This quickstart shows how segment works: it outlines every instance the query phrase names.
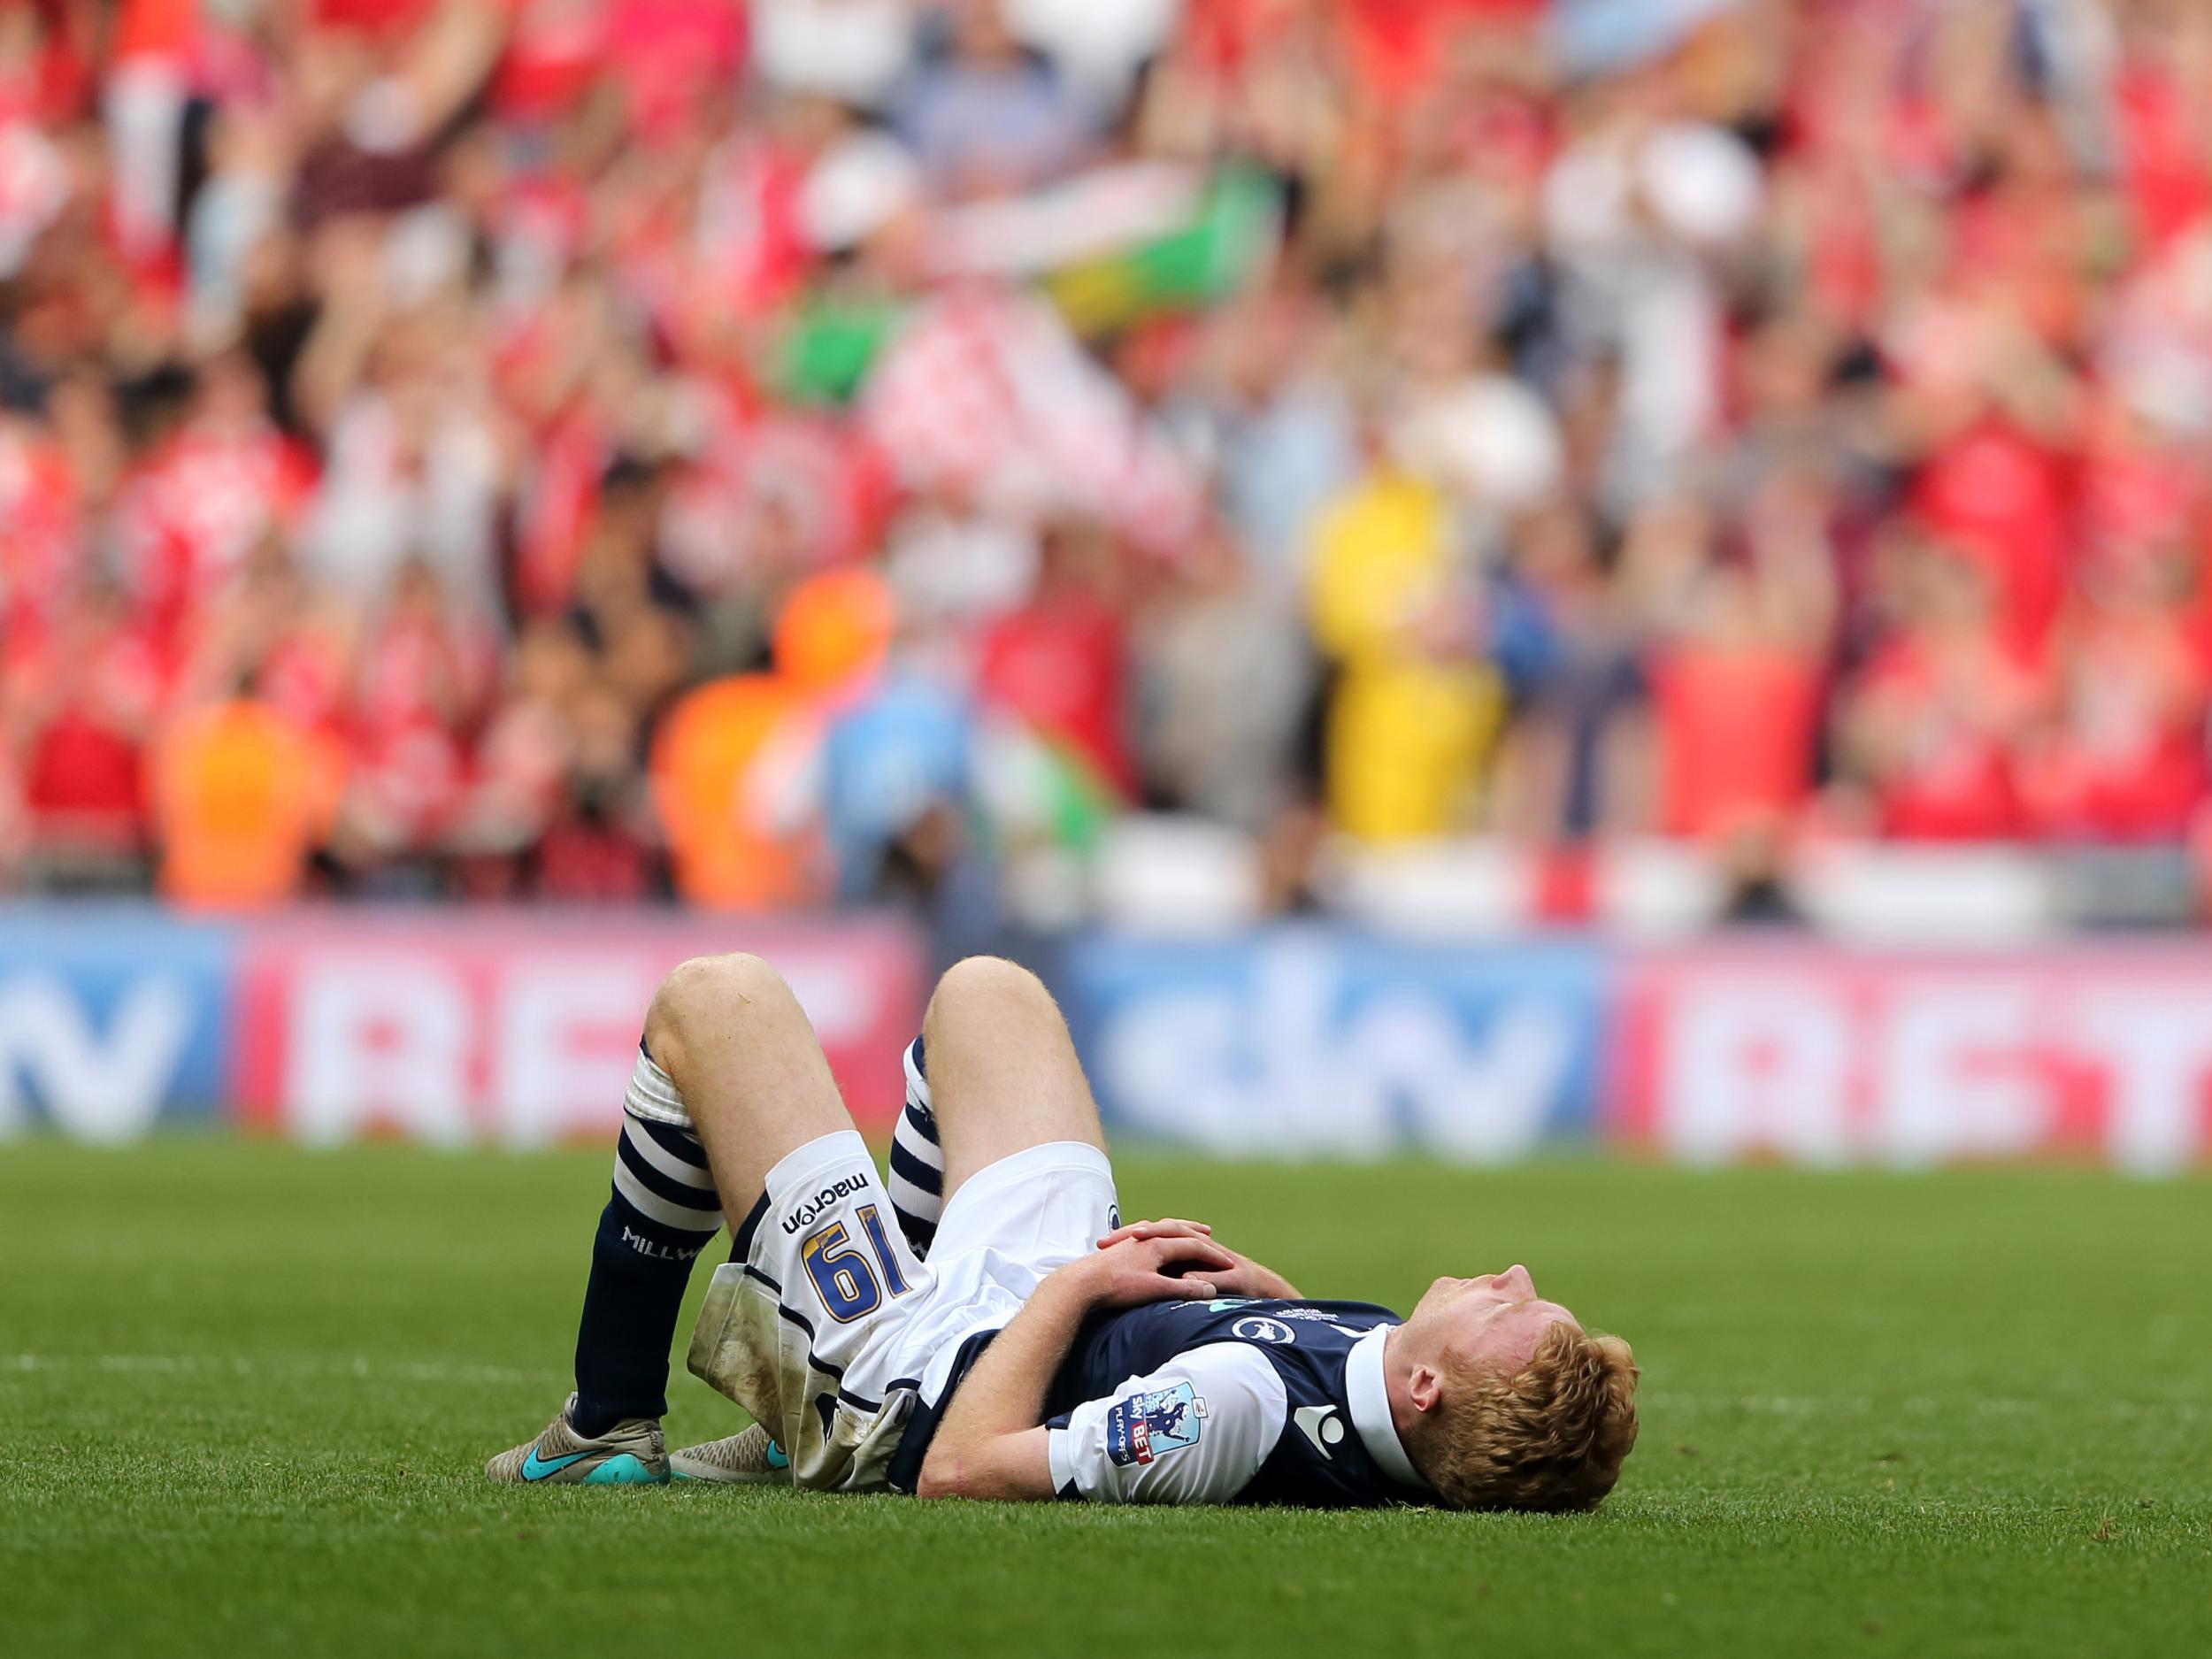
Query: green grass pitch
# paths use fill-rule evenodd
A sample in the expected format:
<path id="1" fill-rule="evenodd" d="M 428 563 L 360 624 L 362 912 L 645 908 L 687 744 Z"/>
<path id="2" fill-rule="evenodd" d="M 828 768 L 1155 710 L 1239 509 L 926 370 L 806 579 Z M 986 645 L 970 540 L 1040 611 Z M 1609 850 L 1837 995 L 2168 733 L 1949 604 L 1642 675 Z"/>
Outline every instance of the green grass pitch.
<path id="1" fill-rule="evenodd" d="M 1633 1340 L 1645 1372 L 1642 1441 L 1614 1499 L 1594 1517 L 1540 1517 L 932 1505 L 713 1488 L 499 1490 L 481 1480 L 482 1458 L 536 1431 L 564 1395 L 579 1278 L 605 1179 L 606 1156 L 443 1155 L 389 1148 L 323 1156 L 218 1138 L 102 1153 L 34 1141 L 0 1153 L 0 1650 L 9 1655 L 468 1655 L 578 1654 L 1191 1655 L 2178 1655 L 2212 1652 L 2212 1189 L 2050 1170 L 1910 1177 L 1687 1172 L 1592 1163 L 1475 1173 L 1403 1164 L 1344 1170 L 1125 1159 L 1125 1210 L 1200 1216 L 1318 1294 L 1408 1302 L 1433 1273 L 1530 1263 L 1546 1291 Z M 671 1443 L 729 1431 L 738 1414 L 682 1373 L 678 1359 Z"/>

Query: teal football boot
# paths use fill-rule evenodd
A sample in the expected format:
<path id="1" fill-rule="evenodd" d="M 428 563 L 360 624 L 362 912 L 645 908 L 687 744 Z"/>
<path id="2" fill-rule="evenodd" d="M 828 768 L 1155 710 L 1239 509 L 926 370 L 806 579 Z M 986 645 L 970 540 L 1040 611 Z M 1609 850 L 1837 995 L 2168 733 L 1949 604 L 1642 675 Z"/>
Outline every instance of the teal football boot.
<path id="1" fill-rule="evenodd" d="M 562 1411 L 535 1440 L 494 1457 L 486 1464 L 486 1473 L 495 1483 L 527 1484 L 644 1485 L 666 1483 L 670 1479 L 669 1461 L 658 1420 L 634 1417 L 618 1422 L 603 1437 L 587 1438 L 575 1433 L 568 1417 L 577 1401 L 572 1393 Z"/>
<path id="2" fill-rule="evenodd" d="M 737 1434 L 677 1451 L 667 1459 L 674 1479 L 735 1484 L 789 1484 L 792 1479 L 788 1458 L 764 1427 L 757 1424 Z"/>

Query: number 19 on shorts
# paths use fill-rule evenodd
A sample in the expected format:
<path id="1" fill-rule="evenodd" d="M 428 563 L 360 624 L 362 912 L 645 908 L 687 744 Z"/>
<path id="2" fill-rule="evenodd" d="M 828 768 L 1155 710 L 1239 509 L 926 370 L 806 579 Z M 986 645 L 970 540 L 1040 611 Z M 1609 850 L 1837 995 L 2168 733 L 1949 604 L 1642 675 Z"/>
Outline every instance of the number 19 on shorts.
<path id="1" fill-rule="evenodd" d="M 865 1253 L 854 1242 L 844 1222 L 833 1223 L 809 1237 L 801 1247 L 803 1263 L 832 1318 L 845 1324 L 875 1312 L 885 1299 L 886 1288 L 893 1298 L 909 1291 L 875 1205 L 859 1207 L 855 1215 L 871 1248 Z"/>

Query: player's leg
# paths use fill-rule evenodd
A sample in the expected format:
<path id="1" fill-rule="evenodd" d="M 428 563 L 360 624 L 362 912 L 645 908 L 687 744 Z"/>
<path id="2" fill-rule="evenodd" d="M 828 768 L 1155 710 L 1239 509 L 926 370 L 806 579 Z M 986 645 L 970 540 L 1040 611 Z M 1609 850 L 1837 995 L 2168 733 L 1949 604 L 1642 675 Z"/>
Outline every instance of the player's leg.
<path id="1" fill-rule="evenodd" d="M 1002 958 L 978 956 L 956 964 L 939 981 L 925 1015 L 924 1041 L 948 1202 L 977 1171 L 1033 1146 L 1074 1142 L 1105 1150 L 1098 1113 L 1062 1013 L 1042 982 L 1028 970 Z"/>
<path id="2" fill-rule="evenodd" d="M 1103 1148 L 1097 1113 L 1062 1017 L 1041 981 L 1031 972 L 1002 958 L 980 956 L 963 960 L 944 975 L 932 998 L 922 1033 L 904 1052 L 905 1104 L 894 1130 L 887 1184 L 901 1228 L 918 1256 L 927 1257 L 952 1187 L 1000 1158 L 1037 1145 L 1069 1141 Z M 955 1103 L 949 1111 L 949 1133 L 940 1124 L 939 1090 Z"/>
<path id="3" fill-rule="evenodd" d="M 981 1271 L 1004 1290 L 1022 1297 L 1052 1270 L 1093 1249 L 1098 1238 L 1118 1224 L 1118 1202 L 1097 1111 L 1064 1022 L 1051 995 L 1033 973 L 1001 958 L 978 957 L 961 962 L 944 975 L 931 999 L 918 1049 L 926 1066 L 927 1134 L 909 1148 L 894 1141 L 890 1194 L 911 1237 L 914 1221 L 901 1204 L 918 1185 L 942 1203 L 928 1258 L 958 1280 L 961 1261 L 990 1261 Z M 901 1136 L 914 1121 L 912 1091 Z"/>
<path id="4" fill-rule="evenodd" d="M 595 1237 L 576 1349 L 577 1392 L 561 1416 L 535 1440 L 493 1460 L 487 1471 L 495 1479 L 619 1483 L 666 1479 L 668 1465 L 657 1424 L 664 1410 L 669 1350 L 692 1265 L 726 1215 L 741 1218 L 752 1214 L 771 1169 L 790 1151 L 852 1126 L 810 1026 L 788 987 L 765 962 L 737 955 L 688 961 L 664 980 L 649 1010 L 641 1056 L 626 1097 L 611 1191 Z"/>
<path id="5" fill-rule="evenodd" d="M 649 1009 L 644 1045 L 673 1084 L 692 1128 L 705 1147 L 726 1213 L 741 1217 L 749 1214 L 764 1191 L 768 1172 L 787 1154 L 825 1135 L 854 1129 L 814 1031 L 790 987 L 770 964 L 756 956 L 735 954 L 687 961 L 664 981 Z"/>

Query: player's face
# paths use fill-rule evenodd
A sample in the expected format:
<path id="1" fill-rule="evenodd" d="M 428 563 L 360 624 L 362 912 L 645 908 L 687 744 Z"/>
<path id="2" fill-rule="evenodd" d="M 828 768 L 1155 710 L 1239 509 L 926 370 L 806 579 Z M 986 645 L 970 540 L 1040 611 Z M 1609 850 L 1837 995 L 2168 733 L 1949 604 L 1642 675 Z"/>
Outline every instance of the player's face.
<path id="1" fill-rule="evenodd" d="M 1448 1350 L 1463 1361 L 1516 1371 L 1528 1362 L 1545 1330 L 1560 1319 L 1573 1323 L 1573 1316 L 1563 1305 L 1540 1298 L 1526 1267 L 1517 1264 L 1501 1272 L 1464 1279 L 1439 1278 L 1417 1303 L 1406 1325 L 1436 1352 Z"/>

